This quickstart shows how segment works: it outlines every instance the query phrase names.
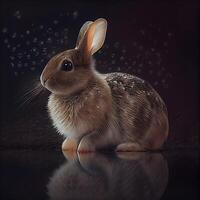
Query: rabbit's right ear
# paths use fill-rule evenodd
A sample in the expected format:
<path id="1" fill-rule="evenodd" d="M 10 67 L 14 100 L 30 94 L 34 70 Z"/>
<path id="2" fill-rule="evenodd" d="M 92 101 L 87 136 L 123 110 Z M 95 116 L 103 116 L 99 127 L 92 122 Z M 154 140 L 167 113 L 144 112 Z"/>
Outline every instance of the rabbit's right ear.
<path id="1" fill-rule="evenodd" d="M 81 52 L 82 52 L 83 56 L 84 59 L 87 60 L 96 52 L 103 46 L 105 39 L 107 28 L 107 22 L 105 19 L 101 18 L 98 19 L 93 22 L 87 24 L 86 32 L 83 34 L 83 38 L 81 40 L 78 47 Z"/>
<path id="2" fill-rule="evenodd" d="M 76 48 L 78 48 L 80 45 L 83 39 L 85 34 L 87 31 L 89 27 L 93 22 L 92 21 L 88 21 L 84 23 L 79 32 L 79 33 L 76 44 Z"/>

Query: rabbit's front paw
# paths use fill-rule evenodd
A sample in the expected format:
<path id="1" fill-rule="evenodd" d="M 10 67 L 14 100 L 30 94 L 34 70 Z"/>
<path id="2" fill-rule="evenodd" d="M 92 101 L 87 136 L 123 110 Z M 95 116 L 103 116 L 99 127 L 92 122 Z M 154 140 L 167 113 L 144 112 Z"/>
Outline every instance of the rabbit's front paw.
<path id="1" fill-rule="evenodd" d="M 66 138 L 64 142 L 62 144 L 62 150 L 65 151 L 75 151 L 76 152 L 78 145 L 78 143 L 76 139 L 70 138 L 68 138 L 70 137 Z"/>
<path id="2" fill-rule="evenodd" d="M 93 143 L 92 145 L 92 142 L 91 142 L 89 137 L 85 136 L 81 141 L 79 144 L 78 148 L 78 152 L 80 153 L 84 153 L 95 152 L 95 148 Z"/>

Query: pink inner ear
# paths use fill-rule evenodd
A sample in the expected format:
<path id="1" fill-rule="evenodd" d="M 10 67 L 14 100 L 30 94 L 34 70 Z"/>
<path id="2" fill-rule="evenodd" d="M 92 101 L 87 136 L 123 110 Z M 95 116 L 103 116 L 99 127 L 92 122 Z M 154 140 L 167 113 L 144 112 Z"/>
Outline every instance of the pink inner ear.
<path id="1" fill-rule="evenodd" d="M 91 54 L 92 49 L 92 45 L 93 41 L 96 28 L 96 26 L 97 25 L 93 24 L 89 27 L 87 34 L 86 38 L 87 36 L 87 39 L 86 50 L 88 54 Z"/>

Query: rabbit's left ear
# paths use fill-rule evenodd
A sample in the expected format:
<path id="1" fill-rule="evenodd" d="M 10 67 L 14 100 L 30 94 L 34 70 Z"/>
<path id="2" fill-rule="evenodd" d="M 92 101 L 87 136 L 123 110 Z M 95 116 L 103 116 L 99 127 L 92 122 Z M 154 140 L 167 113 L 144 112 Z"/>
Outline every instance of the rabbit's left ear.
<path id="1" fill-rule="evenodd" d="M 101 18 L 99 18 L 91 24 L 89 26 L 85 34 L 80 46 L 81 46 L 82 50 L 83 50 L 85 55 L 90 56 L 88 55 L 92 55 L 96 52 L 103 46 L 105 39 L 107 28 L 107 22 L 105 19 Z"/>

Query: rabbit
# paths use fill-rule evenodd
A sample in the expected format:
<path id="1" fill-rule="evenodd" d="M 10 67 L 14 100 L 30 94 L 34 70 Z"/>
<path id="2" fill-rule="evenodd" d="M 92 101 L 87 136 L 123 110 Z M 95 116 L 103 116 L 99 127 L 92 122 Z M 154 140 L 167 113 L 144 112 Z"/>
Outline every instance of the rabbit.
<path id="1" fill-rule="evenodd" d="M 101 74 L 96 71 L 93 56 L 104 44 L 107 28 L 107 20 L 100 18 L 94 21 L 88 21 L 81 27 L 76 44 L 75 48 L 59 53 L 49 60 L 41 74 L 40 79 L 42 86 L 51 92 L 47 105 L 49 114 L 54 126 L 57 130 L 65 139 L 62 145 L 62 150 L 85 152 L 92 152 L 100 150 L 131 151 L 140 151 L 157 150 L 161 148 L 168 135 L 168 131 L 169 127 L 167 110 L 165 104 L 159 95 L 152 87 L 149 83 L 135 76 L 124 73 L 115 73 Z"/>

